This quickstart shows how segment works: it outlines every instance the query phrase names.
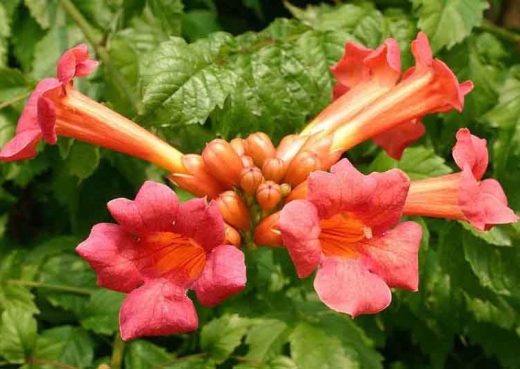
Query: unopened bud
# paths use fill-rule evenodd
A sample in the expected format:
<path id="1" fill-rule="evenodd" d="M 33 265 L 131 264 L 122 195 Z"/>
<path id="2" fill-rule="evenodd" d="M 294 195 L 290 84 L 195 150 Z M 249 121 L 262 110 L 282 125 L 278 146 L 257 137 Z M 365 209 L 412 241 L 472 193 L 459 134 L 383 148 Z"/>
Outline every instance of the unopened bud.
<path id="1" fill-rule="evenodd" d="M 237 155 L 242 156 L 245 154 L 244 146 L 243 143 L 243 139 L 239 138 L 234 138 L 229 142 L 232 147 L 237 154 Z"/>
<path id="2" fill-rule="evenodd" d="M 276 150 L 270 138 L 265 133 L 261 132 L 257 132 L 248 136 L 244 141 L 244 146 L 246 154 L 252 157 L 256 165 L 260 168 L 262 167 L 266 159 L 274 157 L 276 153 Z"/>
<path id="3" fill-rule="evenodd" d="M 266 181 L 259 186 L 256 192 L 256 198 L 258 203 L 262 209 L 266 210 L 270 210 L 274 208 L 280 201 L 282 197 L 280 186 L 276 183 L 272 181 Z"/>
<path id="4" fill-rule="evenodd" d="M 226 191 L 219 195 L 216 201 L 225 222 L 239 229 L 245 230 L 249 229 L 250 225 L 250 220 L 249 213 L 245 205 L 240 197 L 236 192 L 232 191 Z"/>
<path id="5" fill-rule="evenodd" d="M 183 155 L 182 163 L 187 172 L 186 174 L 174 173 L 169 175 L 168 178 L 177 186 L 197 196 L 208 196 L 211 198 L 215 198 L 224 190 L 222 185 L 214 178 L 209 174 L 207 169 L 201 156 L 194 154 Z"/>
<path id="6" fill-rule="evenodd" d="M 243 167 L 246 168 L 254 167 L 255 165 L 253 160 L 250 156 L 244 155 L 240 157 L 242 162 Z"/>
<path id="7" fill-rule="evenodd" d="M 258 187 L 264 180 L 262 173 L 259 168 L 255 167 L 251 167 L 243 170 L 241 176 L 240 182 L 240 186 L 247 194 L 252 195 L 255 193 Z"/>
<path id="8" fill-rule="evenodd" d="M 325 170 L 329 169 L 330 167 L 338 161 L 341 155 L 341 151 L 331 152 L 332 136 L 321 136 L 318 134 L 309 137 L 305 143 L 302 147 L 300 151 L 309 151 L 315 153 L 319 159 L 320 163 L 320 169 Z"/>
<path id="9" fill-rule="evenodd" d="M 291 192 L 291 186 L 289 184 L 285 183 L 284 183 L 280 185 L 281 192 L 283 197 L 284 197 L 288 196 Z"/>
<path id="10" fill-rule="evenodd" d="M 210 174 L 220 182 L 228 186 L 238 185 L 240 181 L 240 175 L 243 169 L 242 161 L 229 143 L 221 139 L 215 139 L 207 144 L 202 153 L 203 160 Z"/>
<path id="11" fill-rule="evenodd" d="M 262 167 L 262 172 L 265 179 L 273 181 L 279 183 L 285 175 L 286 169 L 286 163 L 282 159 L 276 158 L 269 158 L 265 160 L 265 161 Z"/>
<path id="12" fill-rule="evenodd" d="M 225 241 L 224 239 L 225 244 L 234 245 L 232 246 L 240 247 L 241 243 L 241 237 L 239 233 L 236 229 L 229 225 L 225 223 Z"/>
<path id="13" fill-rule="evenodd" d="M 277 224 L 280 216 L 280 212 L 277 212 L 265 218 L 258 225 L 255 230 L 254 238 L 255 244 L 265 246 L 281 246 L 282 244 L 281 234 L 277 227 Z"/>
<path id="14" fill-rule="evenodd" d="M 276 157 L 282 159 L 288 164 L 300 150 L 304 144 L 307 138 L 297 135 L 288 135 L 283 138 L 280 143 L 277 149 L 276 153 Z"/>
<path id="15" fill-rule="evenodd" d="M 308 184 L 307 180 L 306 180 L 302 182 L 291 191 L 289 195 L 285 200 L 286 204 L 287 203 L 294 200 L 301 199 L 305 199 L 307 198 L 308 188 Z"/>
<path id="16" fill-rule="evenodd" d="M 284 181 L 290 184 L 295 187 L 296 186 L 305 180 L 306 180 L 310 173 L 316 170 L 320 169 L 320 161 L 316 153 L 308 151 L 302 151 L 290 162 Z"/>

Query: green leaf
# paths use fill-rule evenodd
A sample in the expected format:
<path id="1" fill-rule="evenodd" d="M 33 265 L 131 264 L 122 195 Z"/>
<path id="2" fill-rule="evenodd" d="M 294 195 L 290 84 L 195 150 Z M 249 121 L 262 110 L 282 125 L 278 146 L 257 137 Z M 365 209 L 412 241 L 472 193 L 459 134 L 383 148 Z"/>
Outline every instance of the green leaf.
<path id="1" fill-rule="evenodd" d="M 250 324 L 250 320 L 234 314 L 232 315 L 225 315 L 210 322 L 203 327 L 201 333 L 201 347 L 204 352 L 208 352 L 215 361 L 219 363 L 225 361 L 229 356 L 240 344 L 242 339 L 245 335 Z"/>
<path id="2" fill-rule="evenodd" d="M 183 11 L 183 4 L 181 0 L 148 0 L 148 4 L 153 14 L 159 21 L 161 25 L 162 29 L 166 35 L 178 36 L 181 32 L 182 17 Z"/>
<path id="3" fill-rule="evenodd" d="M 99 164 L 100 156 L 99 148 L 83 142 L 75 141 L 70 151 L 66 161 L 66 166 L 70 174 L 77 177 L 81 180 L 87 178 L 94 173 Z"/>
<path id="4" fill-rule="evenodd" d="M 267 359 L 277 355 L 281 354 L 283 344 L 285 343 L 284 337 L 288 327 L 286 323 L 280 320 L 272 319 L 256 319 L 252 321 L 252 326 L 247 334 L 246 343 L 249 347 L 249 350 L 246 357 L 252 360 L 263 362 Z"/>
<path id="5" fill-rule="evenodd" d="M 279 356 L 274 358 L 268 362 L 264 364 L 259 364 L 253 361 L 251 363 L 245 362 L 237 365 L 232 368 L 235 369 L 299 369 L 295 362 L 289 358 L 284 356 Z"/>
<path id="6" fill-rule="evenodd" d="M 5 66 L 7 62 L 8 44 L 8 40 L 7 40 L 10 35 L 11 31 L 10 22 L 7 12 L 3 4 L 0 4 L 0 67 Z"/>
<path id="7" fill-rule="evenodd" d="M 25 359 L 31 356 L 33 351 L 36 338 L 36 321 L 33 317 L 32 312 L 13 307 L 4 311 L 1 316 L 0 335 L 0 356 L 2 356 L 11 363 L 23 363 Z"/>
<path id="8" fill-rule="evenodd" d="M 420 29 L 427 33 L 430 37 L 432 48 L 435 51 L 445 47 L 449 48 L 465 39 L 469 35 L 473 28 L 479 25 L 483 18 L 483 12 L 488 6 L 487 1 L 483 0 L 412 0 L 415 12 L 419 20 L 418 25 Z"/>
<path id="9" fill-rule="evenodd" d="M 380 172 L 394 168 L 399 168 L 408 174 L 411 179 L 420 179 L 448 174 L 452 172 L 451 168 L 444 164 L 444 159 L 436 155 L 434 151 L 430 148 L 420 146 L 406 149 L 400 161 L 395 160 L 391 158 L 383 151 L 380 152 L 371 164 L 368 171 L 376 171 Z"/>
<path id="10" fill-rule="evenodd" d="M 43 29 L 48 29 L 55 22 L 55 18 L 57 13 L 58 5 L 58 1 L 54 0 L 24 0 L 25 4 L 29 10 L 32 16 L 39 24 Z"/>
<path id="11" fill-rule="evenodd" d="M 126 369 L 150 369 L 160 367 L 172 361 L 172 355 L 168 354 L 165 349 L 147 341 L 141 340 L 135 340 L 128 344 L 125 349 L 124 363 Z"/>
<path id="12" fill-rule="evenodd" d="M 30 89 L 29 85 L 25 77 L 19 70 L 7 68 L 0 68 L 0 102 L 10 100 L 14 98 L 24 97 L 25 95 L 29 96 Z"/>
<path id="13" fill-rule="evenodd" d="M 43 361 L 52 361 L 64 365 L 72 366 L 80 368 L 86 368 L 93 364 L 94 352 L 94 343 L 88 332 L 79 327 L 65 326 L 52 328 L 42 332 L 38 337 L 35 356 Z M 36 366 L 39 369 L 55 369 L 57 365 L 52 363 L 46 364 L 43 363 Z"/>
<path id="14" fill-rule="evenodd" d="M 118 316 L 120 307 L 125 295 L 121 293 L 103 289 L 95 291 L 90 297 L 90 300 L 86 306 L 81 318 L 81 323 L 83 327 L 97 333 L 108 335 L 118 331 L 119 327 Z"/>
<path id="15" fill-rule="evenodd" d="M 345 351 L 339 338 L 329 335 L 326 331 L 307 323 L 299 323 L 290 337 L 290 342 L 291 356 L 299 369 L 314 369 L 318 368 L 325 369 L 334 369 L 357 368 L 360 366 L 349 357 Z"/>
<path id="16" fill-rule="evenodd" d="M 476 230 L 469 224 L 465 222 L 461 222 L 464 228 L 468 231 L 474 236 L 479 238 L 485 241 L 490 244 L 497 246 L 503 246 L 508 247 L 512 246 L 511 236 L 506 232 L 505 227 L 501 226 L 497 226 L 489 230 L 485 231 L 480 231 Z"/>

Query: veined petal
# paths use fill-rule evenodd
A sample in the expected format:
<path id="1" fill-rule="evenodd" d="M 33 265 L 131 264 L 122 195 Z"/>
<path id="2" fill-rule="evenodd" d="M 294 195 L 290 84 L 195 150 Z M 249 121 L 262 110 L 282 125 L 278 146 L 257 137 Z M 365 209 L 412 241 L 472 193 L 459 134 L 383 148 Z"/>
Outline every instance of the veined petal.
<path id="1" fill-rule="evenodd" d="M 176 220 L 179 206 L 177 195 L 166 185 L 151 181 L 146 181 L 137 194 L 134 201 L 123 198 L 114 199 L 108 203 L 108 209 L 117 222 L 128 231 L 136 234 L 140 234 L 148 232 L 163 232 L 172 231 L 173 225 Z"/>
<path id="2" fill-rule="evenodd" d="M 319 238 L 320 231 L 319 220 L 316 207 L 310 202 L 305 200 L 296 200 L 285 205 L 281 211 L 278 227 L 281 232 L 282 240 L 284 245 L 287 249 L 292 260 L 296 268 L 297 273 L 300 278 L 307 277 L 319 264 L 321 257 L 321 248 Z"/>
<path id="3" fill-rule="evenodd" d="M 246 267 L 243 253 L 234 246 L 228 245 L 224 245 L 214 248 L 207 259 L 205 268 L 193 288 L 195 291 L 198 299 L 202 305 L 210 307 L 218 304 L 229 297 L 241 291 L 246 286 Z"/>
<path id="4" fill-rule="evenodd" d="M 478 180 L 482 177 L 487 169 L 488 163 L 488 158 L 487 141 L 471 134 L 467 128 L 458 129 L 456 136 L 457 141 L 452 151 L 453 157 L 457 165 L 462 169 L 467 165 L 470 167 L 474 177 Z"/>
<path id="5" fill-rule="evenodd" d="M 225 230 L 223 218 L 219 211 L 218 206 L 213 200 L 208 203 L 206 199 L 197 198 L 187 201 L 179 206 L 178 216 L 172 231 L 193 239 L 208 252 L 218 246 L 223 245 L 225 234 Z"/>
<path id="6" fill-rule="evenodd" d="M 345 259 L 332 257 L 326 257 L 322 261 L 314 282 L 314 287 L 321 301 L 333 310 L 351 315 L 353 317 L 363 314 L 374 314 L 388 307 L 391 301 L 391 291 L 382 278 L 370 271 L 360 258 Z"/>
<path id="7" fill-rule="evenodd" d="M 118 225 L 105 223 L 101 223 L 95 225 L 92 229 L 89 237 L 76 248 L 76 252 L 89 263 L 96 273 L 98 277 L 97 282 L 99 286 L 122 292 L 129 292 L 138 286 L 144 281 L 134 261 L 136 257 L 136 245 L 134 239 Z"/>
<path id="8" fill-rule="evenodd" d="M 414 291 L 418 290 L 418 282 L 419 278 L 418 269 L 418 252 L 423 229 L 416 222 L 405 222 L 399 224 L 393 229 L 386 232 L 380 236 L 365 240 L 360 248 L 361 252 L 366 256 L 366 264 L 372 272 L 383 278 L 389 287 L 402 288 Z"/>
<path id="9" fill-rule="evenodd" d="M 189 332 L 195 330 L 198 325 L 198 318 L 192 301 L 187 297 L 184 289 L 175 285 L 165 279 L 157 279 L 148 281 L 141 287 L 131 292 L 123 302 L 119 317 L 121 336 L 124 340 L 128 340 L 144 336 L 155 336 Z"/>
<path id="10" fill-rule="evenodd" d="M 88 48 L 86 44 L 80 44 L 64 52 L 58 61 L 57 66 L 57 74 L 58 78 L 63 84 L 67 84 L 72 81 L 74 77 L 85 77 L 92 73 L 97 66 L 98 62 L 88 58 Z"/>

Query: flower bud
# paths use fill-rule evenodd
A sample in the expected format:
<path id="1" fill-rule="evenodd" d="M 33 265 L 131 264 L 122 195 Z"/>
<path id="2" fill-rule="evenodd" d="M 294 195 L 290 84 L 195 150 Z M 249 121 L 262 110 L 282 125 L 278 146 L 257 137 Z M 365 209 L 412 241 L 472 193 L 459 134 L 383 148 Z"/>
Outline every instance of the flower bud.
<path id="1" fill-rule="evenodd" d="M 225 241 L 224 239 L 225 244 L 234 245 L 232 246 L 240 247 L 241 243 L 241 237 L 238 231 L 234 228 L 226 223 L 225 224 Z"/>
<path id="2" fill-rule="evenodd" d="M 240 186 L 247 194 L 252 195 L 255 193 L 258 187 L 264 180 L 262 173 L 259 168 L 255 167 L 251 167 L 243 170 L 241 176 L 240 182 Z"/>
<path id="3" fill-rule="evenodd" d="M 254 167 L 255 165 L 253 160 L 250 156 L 244 155 L 240 157 L 242 162 L 243 167 L 246 168 Z"/>
<path id="4" fill-rule="evenodd" d="M 215 198 L 224 190 L 222 185 L 214 178 L 209 174 L 202 158 L 200 155 L 192 154 L 182 156 L 182 163 L 186 171 L 186 174 L 182 173 L 171 173 L 168 177 L 175 185 L 197 196 L 208 196 L 211 198 Z"/>
<path id="5" fill-rule="evenodd" d="M 270 210 L 274 208 L 280 201 L 282 197 L 280 186 L 276 183 L 272 181 L 266 181 L 259 186 L 256 192 L 256 198 L 258 203 L 262 209 L 266 210 Z"/>
<path id="6" fill-rule="evenodd" d="M 280 185 L 281 192 L 283 197 L 284 197 L 288 196 L 291 192 L 291 186 L 289 184 L 285 183 L 284 183 Z"/>
<path id="7" fill-rule="evenodd" d="M 252 157 L 256 165 L 260 168 L 262 167 L 266 159 L 274 157 L 276 153 L 274 146 L 271 140 L 265 133 L 261 132 L 257 132 L 248 136 L 244 141 L 244 146 L 246 154 Z"/>
<path id="8" fill-rule="evenodd" d="M 331 152 L 332 136 L 322 136 L 315 134 L 317 135 L 310 136 L 300 150 L 300 152 L 309 151 L 315 153 L 319 159 L 320 163 L 320 169 L 327 170 L 340 159 L 341 155 L 341 151 Z"/>
<path id="9" fill-rule="evenodd" d="M 287 168 L 286 163 L 282 159 L 276 158 L 269 158 L 265 160 L 265 161 L 262 167 L 262 172 L 265 179 L 273 181 L 279 183 L 284 176 Z"/>
<path id="10" fill-rule="evenodd" d="M 307 179 L 298 185 L 292 190 L 287 198 L 286 197 L 285 203 L 287 203 L 294 200 L 301 199 L 307 199 L 308 185 Z"/>
<path id="11" fill-rule="evenodd" d="M 308 177 L 310 173 L 316 170 L 320 169 L 320 161 L 317 154 L 313 152 L 307 151 L 303 151 L 296 155 L 289 165 L 284 181 L 290 184 L 294 187 L 301 183 Z"/>
<path id="12" fill-rule="evenodd" d="M 243 169 L 242 161 L 229 143 L 221 139 L 215 139 L 208 143 L 202 153 L 203 160 L 210 174 L 220 182 L 228 186 L 238 185 L 240 181 L 240 175 Z"/>
<path id="13" fill-rule="evenodd" d="M 225 222 L 239 229 L 245 230 L 249 229 L 250 225 L 250 220 L 249 213 L 245 205 L 240 197 L 236 192 L 232 191 L 226 191 L 219 195 L 216 201 L 218 205 L 220 211 L 223 217 Z"/>
<path id="14" fill-rule="evenodd" d="M 229 142 L 232 147 L 237 154 L 237 155 L 242 156 L 245 154 L 244 144 L 243 143 L 243 139 L 237 137 L 233 139 Z"/>
<path id="15" fill-rule="evenodd" d="M 277 224 L 280 216 L 280 212 L 277 212 L 263 219 L 255 229 L 254 238 L 255 244 L 265 246 L 282 246 L 281 232 L 277 229 Z"/>
<path id="16" fill-rule="evenodd" d="M 276 157 L 282 159 L 288 164 L 300 150 L 304 144 L 307 138 L 302 136 L 296 135 L 288 135 L 283 138 L 280 143 L 277 149 L 276 153 Z"/>

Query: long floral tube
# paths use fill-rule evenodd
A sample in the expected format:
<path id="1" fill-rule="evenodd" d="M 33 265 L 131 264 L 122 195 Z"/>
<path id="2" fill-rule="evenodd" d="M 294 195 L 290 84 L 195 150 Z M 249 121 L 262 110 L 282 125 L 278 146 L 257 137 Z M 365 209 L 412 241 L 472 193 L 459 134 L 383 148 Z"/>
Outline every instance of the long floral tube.
<path id="1" fill-rule="evenodd" d="M 0 160 L 7 161 L 27 159 L 36 156 L 36 146 L 41 139 L 50 144 L 56 144 L 58 135 L 73 138 L 143 159 L 171 172 L 186 172 L 182 163 L 182 153 L 172 147 L 150 132 L 114 111 L 82 94 L 73 87 L 73 77 L 84 77 L 93 72 L 97 62 L 88 58 L 87 46 L 82 44 L 65 52 L 58 62 L 57 73 L 58 78 L 48 78 L 40 81 L 30 97 L 18 122 L 15 137 L 4 146 L 0 152 Z"/>

